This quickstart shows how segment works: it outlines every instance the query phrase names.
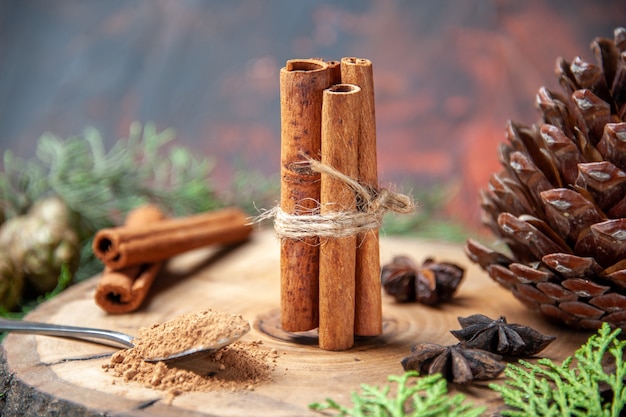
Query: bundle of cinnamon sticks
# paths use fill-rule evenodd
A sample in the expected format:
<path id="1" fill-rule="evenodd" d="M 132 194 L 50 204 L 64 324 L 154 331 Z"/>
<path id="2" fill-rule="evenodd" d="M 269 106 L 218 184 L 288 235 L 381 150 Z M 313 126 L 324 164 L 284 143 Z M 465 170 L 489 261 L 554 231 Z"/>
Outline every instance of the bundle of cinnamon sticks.
<path id="1" fill-rule="evenodd" d="M 372 63 L 368 59 L 344 58 L 340 62 L 315 59 L 289 60 L 280 72 L 281 118 L 281 210 L 290 215 L 306 215 L 318 208 L 322 214 L 335 211 L 354 211 L 358 205 L 354 193 L 334 177 L 306 169 L 306 158 L 320 159 L 325 164 L 366 186 L 374 190 L 378 189 L 374 92 Z M 309 237 L 296 239 L 284 237 L 281 241 L 281 325 L 285 331 L 296 332 L 319 328 L 319 346 L 326 350 L 346 350 L 353 346 L 355 336 L 374 336 L 382 333 L 382 312 L 378 231 L 374 230 L 352 236 L 331 238 Z"/>
<path id="2" fill-rule="evenodd" d="M 100 230 L 94 237 L 92 248 L 95 256 L 104 263 L 105 267 L 95 292 L 95 301 L 106 312 L 115 314 L 133 312 L 141 306 L 162 266 L 163 262 L 184 252 L 205 246 L 216 244 L 226 245 L 245 241 L 253 231 L 244 212 L 236 208 L 227 208 L 181 218 L 166 218 L 160 209 L 152 204 L 137 208 L 129 213 L 123 226 Z"/>

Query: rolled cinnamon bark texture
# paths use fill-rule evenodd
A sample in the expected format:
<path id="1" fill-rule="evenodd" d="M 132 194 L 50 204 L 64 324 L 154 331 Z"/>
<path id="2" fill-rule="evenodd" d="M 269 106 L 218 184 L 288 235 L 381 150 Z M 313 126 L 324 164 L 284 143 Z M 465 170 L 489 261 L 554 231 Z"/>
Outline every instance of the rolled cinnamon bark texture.
<path id="1" fill-rule="evenodd" d="M 320 174 L 312 171 L 306 164 L 306 156 L 318 159 L 321 151 L 321 114 L 323 90 L 331 85 L 331 70 L 327 62 L 315 59 L 288 60 L 286 64 L 280 71 L 281 139 L 281 181 L 280 204 L 282 210 L 291 215 L 309 214 L 318 207 L 320 196 Z M 291 332 L 312 330 L 318 326 L 318 301 L 319 241 L 317 237 L 306 237 L 301 239 L 283 238 L 280 243 L 281 305 L 281 325 L 283 330 Z"/>
<path id="2" fill-rule="evenodd" d="M 235 208 L 223 209 L 178 219 L 166 219 L 161 211 L 153 205 L 136 208 L 128 215 L 124 226 L 100 230 L 94 238 L 93 247 L 94 254 L 106 265 L 98 284 L 94 297 L 97 304 L 108 313 L 116 314 L 133 312 L 141 306 L 165 260 L 189 250 L 213 244 L 232 244 L 246 240 L 252 231 L 252 227 L 248 222 L 245 212 Z"/>
<path id="3" fill-rule="evenodd" d="M 320 238 L 319 271 L 319 347 L 326 350 L 346 350 L 354 345 L 355 301 L 355 280 L 357 235 L 353 234 L 345 237 Z M 361 90 L 358 86 L 347 84 L 337 84 L 324 91 L 322 111 L 322 148 L 321 163 L 329 166 L 350 178 L 356 178 L 358 174 L 358 144 L 360 120 Z M 340 180 L 322 172 L 321 179 L 321 214 L 352 212 L 356 209 L 356 197 L 352 189 Z"/>
<path id="4" fill-rule="evenodd" d="M 105 268 L 98 282 L 94 296 L 95 301 L 98 306 L 108 313 L 115 314 L 129 313 L 136 310 L 141 306 L 162 266 L 162 261 L 139 266 L 126 268 L 119 270 L 114 270 L 108 267 Z M 126 218 L 125 225 L 131 227 L 139 227 L 162 220 L 165 216 L 157 206 L 151 205 L 145 205 L 132 210 Z"/>
<path id="5" fill-rule="evenodd" d="M 227 208 L 181 218 L 168 219 L 142 226 L 124 226 L 115 228 L 103 229 L 95 235 L 92 248 L 95 256 L 112 269 L 117 269 L 165 260 L 187 251 L 214 244 L 232 244 L 246 240 L 252 231 L 252 227 L 249 223 L 246 214 L 238 208 Z"/>
<path id="6" fill-rule="evenodd" d="M 113 270 L 105 267 L 95 292 L 94 298 L 97 305 L 109 314 L 120 314 L 129 313 L 137 310 L 143 304 L 156 277 L 162 268 L 163 262 L 151 263 L 136 267 L 131 267 L 120 270 Z"/>
<path id="7" fill-rule="evenodd" d="M 373 230 L 358 234 L 357 243 L 355 312 L 355 334 L 361 336 L 374 336 L 382 334 L 382 297 L 380 271 L 379 230 Z M 371 60 L 352 57 L 346 57 L 341 59 L 341 76 L 342 82 L 359 86 L 362 91 L 362 99 L 358 110 L 360 117 L 360 124 L 358 146 L 358 182 L 372 190 L 378 190 L 377 147 L 373 68 Z"/>
<path id="8" fill-rule="evenodd" d="M 281 238 L 281 324 L 284 331 L 304 331 L 319 327 L 319 346 L 326 350 L 345 350 L 354 345 L 354 336 L 376 336 L 382 334 L 382 304 L 378 231 L 385 211 L 408 213 L 414 209 L 409 197 L 379 188 L 378 184 L 373 74 L 371 61 L 360 58 L 343 58 L 340 62 L 315 59 L 288 61 L 280 74 L 281 115 L 281 208 L 275 212 L 275 229 Z"/>

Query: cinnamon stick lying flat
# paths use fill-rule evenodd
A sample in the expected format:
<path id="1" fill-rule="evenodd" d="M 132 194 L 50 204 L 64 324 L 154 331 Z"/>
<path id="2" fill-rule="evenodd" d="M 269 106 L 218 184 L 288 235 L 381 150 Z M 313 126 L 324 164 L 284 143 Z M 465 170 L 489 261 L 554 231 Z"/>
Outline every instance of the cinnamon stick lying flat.
<path id="1" fill-rule="evenodd" d="M 97 287 L 94 297 L 96 304 L 109 314 L 120 314 L 133 312 L 141 306 L 146 298 L 155 279 L 162 267 L 163 262 L 148 263 L 143 266 L 131 267 L 120 270 L 113 270 L 109 268 L 105 268 Z"/>
<path id="2" fill-rule="evenodd" d="M 316 59 L 289 60 L 280 71 L 281 137 L 281 209 L 290 215 L 308 214 L 318 206 L 320 196 L 319 175 L 301 164 L 306 161 L 302 154 L 315 158 L 319 157 L 321 138 L 321 114 L 323 90 L 330 86 L 330 70 L 327 63 Z M 281 238 L 280 247 L 281 298 L 281 325 L 284 331 L 292 332 L 312 330 L 318 326 L 318 237 L 308 237 L 301 239 Z"/>
<path id="3" fill-rule="evenodd" d="M 359 234 L 357 242 L 357 257 L 355 307 L 355 334 L 361 336 L 374 336 L 382 333 L 382 303 L 380 271 L 379 230 L 373 230 L 369 232 Z M 361 184 L 369 187 L 373 190 L 378 189 L 375 111 L 373 69 L 371 61 L 366 59 L 349 57 L 341 59 L 341 77 L 343 83 L 358 85 L 362 91 L 362 101 L 359 109 L 361 126 L 359 136 L 358 179 Z"/>
<path id="4" fill-rule="evenodd" d="M 131 267 L 120 270 L 114 270 L 106 266 L 95 290 L 94 298 L 97 305 L 107 312 L 113 314 L 129 313 L 139 308 L 145 299 L 154 281 L 162 266 L 163 262 L 157 262 L 135 267 Z M 126 218 L 125 225 L 132 227 L 142 227 L 163 219 L 164 215 L 159 208 L 153 205 L 145 205 L 132 210 Z"/>
<path id="5" fill-rule="evenodd" d="M 345 237 L 320 238 L 319 273 L 319 347 L 326 350 L 346 350 L 354 345 L 356 244 L 356 234 Z M 357 86 L 346 84 L 337 84 L 324 91 L 322 111 L 322 164 L 331 166 L 348 177 L 355 178 L 358 174 L 358 144 L 360 116 L 361 89 Z M 321 179 L 320 211 L 322 215 L 332 212 L 351 212 L 357 209 L 355 193 L 340 180 L 322 172 Z"/>
<path id="6" fill-rule="evenodd" d="M 130 266 L 136 266 L 148 263 L 162 261 L 190 250 L 213 244 L 231 244 L 241 242 L 247 239 L 252 231 L 252 227 L 249 223 L 246 214 L 238 208 L 227 208 L 182 218 L 168 219 L 140 227 L 134 226 L 123 226 L 115 228 L 104 229 L 98 232 L 94 238 L 92 248 L 95 255 L 108 267 L 112 269 L 120 269 Z"/>

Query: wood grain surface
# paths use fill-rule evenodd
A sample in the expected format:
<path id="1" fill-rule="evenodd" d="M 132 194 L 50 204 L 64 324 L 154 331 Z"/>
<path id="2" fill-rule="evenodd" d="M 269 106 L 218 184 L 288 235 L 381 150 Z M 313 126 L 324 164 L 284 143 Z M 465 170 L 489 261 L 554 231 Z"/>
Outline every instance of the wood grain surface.
<path id="1" fill-rule="evenodd" d="M 308 404 L 330 398 L 349 406 L 351 393 L 360 390 L 361 383 L 379 386 L 387 384 L 387 375 L 403 373 L 400 360 L 409 354 L 412 345 L 419 342 L 453 344 L 457 341 L 448 331 L 459 328 L 457 317 L 480 313 L 494 318 L 504 314 L 510 322 L 528 325 L 559 338 L 541 354 L 557 361 L 571 355 L 590 335 L 553 326 L 528 310 L 466 258 L 460 246 L 411 239 L 382 237 L 381 242 L 381 261 L 383 265 L 397 255 L 407 255 L 421 263 L 427 256 L 439 261 L 455 262 L 467 269 L 460 291 L 452 302 L 435 308 L 414 304 L 398 304 L 389 296 L 383 295 L 384 330 L 382 336 L 358 338 L 353 348 L 346 351 L 332 352 L 319 349 L 315 332 L 287 333 L 280 330 L 279 244 L 271 231 L 254 232 L 250 242 L 228 250 L 202 249 L 174 258 L 158 278 L 145 306 L 137 312 L 120 315 L 107 315 L 94 304 L 93 296 L 98 276 L 74 286 L 52 300 L 43 304 L 27 316 L 28 320 L 113 329 L 135 335 L 140 327 L 169 320 L 181 314 L 209 308 L 244 315 L 254 327 L 244 340 L 261 341 L 262 349 L 276 349 L 279 353 L 272 381 L 247 391 L 230 392 L 220 391 L 184 393 L 167 405 L 165 393 L 116 378 L 101 369 L 115 349 L 94 343 L 54 337 L 12 334 L 5 338 L 1 355 L 0 386 L 5 395 L 0 398 L 0 416 L 66 415 L 71 416 L 312 416 L 320 414 L 309 410 Z M 497 396 L 482 384 L 463 390 L 471 401 L 488 405 L 492 411 L 499 406 Z"/>

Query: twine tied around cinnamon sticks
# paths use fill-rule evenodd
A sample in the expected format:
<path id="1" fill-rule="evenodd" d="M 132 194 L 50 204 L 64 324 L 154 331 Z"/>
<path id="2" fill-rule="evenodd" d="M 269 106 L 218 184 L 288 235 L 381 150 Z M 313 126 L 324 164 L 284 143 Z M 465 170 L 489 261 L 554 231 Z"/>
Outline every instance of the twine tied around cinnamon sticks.
<path id="1" fill-rule="evenodd" d="M 380 229 L 384 214 L 388 212 L 405 213 L 411 213 L 415 208 L 415 204 L 409 196 L 391 191 L 385 188 L 373 189 L 373 187 L 361 184 L 356 180 L 342 173 L 330 166 L 307 156 L 301 155 L 305 160 L 296 164 L 302 165 L 299 169 L 308 168 L 312 171 L 322 174 L 326 174 L 340 181 L 353 191 L 357 200 L 356 209 L 320 213 L 320 203 L 314 209 L 306 209 L 305 213 L 295 214 L 289 214 L 277 206 L 256 218 L 256 222 L 274 218 L 274 231 L 279 238 L 300 239 L 308 237 L 324 237 L 333 238 L 353 236 L 360 233 Z"/>
<path id="2" fill-rule="evenodd" d="M 280 73 L 281 130 L 281 205 L 260 216 L 263 220 L 273 217 L 275 230 L 280 239 L 281 304 L 281 326 L 284 331 L 295 332 L 318 329 L 320 348 L 327 350 L 346 350 L 354 345 L 354 336 L 378 336 L 383 332 L 378 232 L 383 214 L 388 211 L 411 212 L 414 206 L 408 197 L 379 188 L 377 170 L 375 113 L 372 63 L 368 59 L 345 57 L 340 62 L 317 59 L 288 60 Z M 320 162 L 310 158 L 320 154 Z"/>

